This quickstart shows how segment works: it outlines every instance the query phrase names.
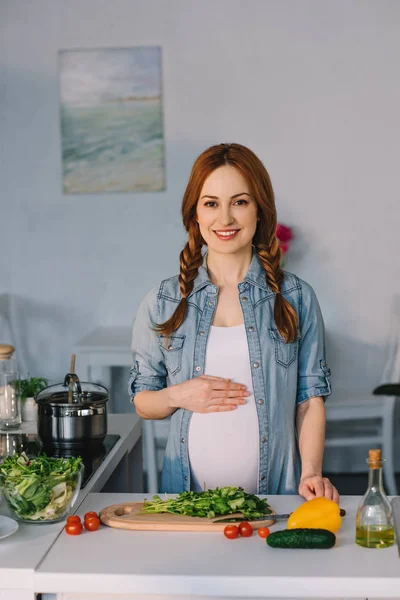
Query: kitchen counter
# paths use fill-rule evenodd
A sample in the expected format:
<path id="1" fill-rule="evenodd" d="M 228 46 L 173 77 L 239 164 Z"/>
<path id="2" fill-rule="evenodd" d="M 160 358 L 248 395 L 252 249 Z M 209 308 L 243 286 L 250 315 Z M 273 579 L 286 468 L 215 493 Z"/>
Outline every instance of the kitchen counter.
<path id="1" fill-rule="evenodd" d="M 49 549 L 63 530 L 65 521 L 47 525 L 20 523 L 18 531 L 10 537 L 0 540 L 0 600 L 33 600 L 34 571 Z M 121 435 L 119 439 L 104 460 L 79 494 L 74 510 L 80 512 L 80 506 L 90 492 L 98 492 L 110 489 L 137 491 L 142 491 L 141 421 L 135 414 L 109 414 L 108 419 L 108 433 Z M 36 433 L 36 423 L 25 422 L 16 433 Z M 0 513 L 6 515 L 10 514 L 3 498 L 0 502 Z"/>
<path id="2" fill-rule="evenodd" d="M 85 600 L 144 599 L 186 599 L 195 597 L 219 599 L 294 598 L 400 598 L 400 561 L 396 545 L 385 549 L 364 549 L 355 544 L 355 516 L 361 497 L 343 496 L 340 504 L 347 512 L 337 536 L 336 546 L 329 550 L 288 550 L 270 548 L 255 532 L 251 538 L 226 539 L 222 532 L 161 532 L 120 530 L 103 526 L 97 531 L 74 537 L 62 532 L 35 572 L 33 578 L 34 590 L 38 592 L 63 593 L 62 598 Z M 142 500 L 145 496 L 136 494 L 89 494 L 78 511 L 81 516 L 88 510 L 98 511 L 107 506 L 121 502 Z M 268 496 L 271 506 L 278 512 L 290 512 L 303 500 L 298 496 Z M 271 530 L 284 529 L 287 523 L 281 522 L 272 526 Z"/>

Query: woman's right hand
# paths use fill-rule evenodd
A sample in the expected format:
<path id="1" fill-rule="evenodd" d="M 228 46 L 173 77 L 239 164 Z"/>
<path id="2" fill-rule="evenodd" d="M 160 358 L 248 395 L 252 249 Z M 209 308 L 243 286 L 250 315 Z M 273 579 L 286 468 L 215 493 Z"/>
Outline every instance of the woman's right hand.
<path id="1" fill-rule="evenodd" d="M 206 413 L 228 411 L 235 410 L 238 405 L 242 405 L 246 403 L 245 398 L 250 395 L 245 385 L 233 382 L 229 379 L 207 375 L 203 375 L 175 385 L 168 388 L 168 394 L 172 408 L 183 408 L 198 413 Z"/>

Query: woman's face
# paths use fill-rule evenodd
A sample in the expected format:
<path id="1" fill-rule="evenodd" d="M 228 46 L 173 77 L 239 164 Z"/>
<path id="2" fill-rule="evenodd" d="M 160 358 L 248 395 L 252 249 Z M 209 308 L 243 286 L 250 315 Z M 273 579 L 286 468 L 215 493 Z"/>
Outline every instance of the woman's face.
<path id="1" fill-rule="evenodd" d="M 239 253 L 250 250 L 257 225 L 257 218 L 258 208 L 255 200 L 251 194 L 248 184 L 240 172 L 231 166 L 225 165 L 212 172 L 206 180 L 201 191 L 197 206 L 197 219 L 201 234 L 209 250 L 224 254 Z"/>

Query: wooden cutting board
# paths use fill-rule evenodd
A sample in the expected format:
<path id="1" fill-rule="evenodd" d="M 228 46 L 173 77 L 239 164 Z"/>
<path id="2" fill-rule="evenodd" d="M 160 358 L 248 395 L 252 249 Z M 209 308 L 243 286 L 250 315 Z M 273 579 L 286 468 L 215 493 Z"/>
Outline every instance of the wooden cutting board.
<path id="1" fill-rule="evenodd" d="M 144 505 L 142 502 L 131 502 L 112 505 L 101 510 L 99 514 L 101 522 L 108 526 L 122 529 L 143 530 L 174 531 L 223 531 L 228 522 L 220 523 L 214 521 L 219 517 L 214 519 L 177 515 L 169 513 L 155 514 L 139 514 Z M 274 523 L 273 517 L 272 519 L 253 521 L 249 521 L 254 529 L 270 525 Z M 234 516 L 240 516 L 236 512 Z"/>

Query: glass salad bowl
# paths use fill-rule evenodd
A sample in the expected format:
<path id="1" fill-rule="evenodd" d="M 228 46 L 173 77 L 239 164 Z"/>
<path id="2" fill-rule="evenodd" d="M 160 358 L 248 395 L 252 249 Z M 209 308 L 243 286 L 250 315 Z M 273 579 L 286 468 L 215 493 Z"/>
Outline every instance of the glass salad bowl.
<path id="1" fill-rule="evenodd" d="M 83 466 L 81 457 L 63 458 L 53 458 L 43 455 L 30 458 L 24 452 L 19 455 L 7 456 L 0 465 L 0 488 L 12 514 L 18 521 L 28 523 L 50 523 L 64 520 L 75 504 L 81 485 L 83 470 Z"/>

